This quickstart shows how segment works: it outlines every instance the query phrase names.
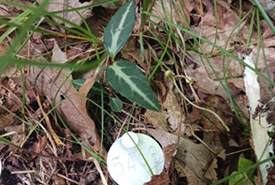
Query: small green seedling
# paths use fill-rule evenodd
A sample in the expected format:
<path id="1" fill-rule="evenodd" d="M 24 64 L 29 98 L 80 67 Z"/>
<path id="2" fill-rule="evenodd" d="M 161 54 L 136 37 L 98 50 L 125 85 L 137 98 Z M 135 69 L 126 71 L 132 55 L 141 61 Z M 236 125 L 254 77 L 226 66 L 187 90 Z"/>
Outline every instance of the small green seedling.
<path id="1" fill-rule="evenodd" d="M 232 176 L 229 181 L 229 185 L 253 185 L 253 182 L 252 184 L 255 174 L 254 176 L 253 169 L 250 170 L 246 172 L 235 175 L 233 174 L 237 173 L 236 171 L 232 173 Z M 244 158 L 240 158 L 238 164 L 238 172 L 244 171 L 247 168 L 253 165 L 253 162 L 250 160 Z"/>

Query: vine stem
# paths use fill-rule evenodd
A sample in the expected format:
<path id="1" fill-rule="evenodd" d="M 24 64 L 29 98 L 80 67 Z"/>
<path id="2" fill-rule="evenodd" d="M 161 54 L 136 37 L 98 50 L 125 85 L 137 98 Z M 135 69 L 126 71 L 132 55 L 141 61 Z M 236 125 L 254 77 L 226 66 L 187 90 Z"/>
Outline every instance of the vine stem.
<path id="1" fill-rule="evenodd" d="M 172 79 L 173 83 L 177 90 L 184 99 L 190 104 L 194 107 L 200 110 L 205 111 L 206 111 L 212 114 L 220 121 L 222 125 L 226 130 L 228 133 L 230 130 L 223 120 L 220 117 L 220 116 L 213 111 L 209 109 L 203 107 L 199 107 L 201 106 L 195 104 L 188 99 L 181 90 L 178 86 L 176 82 L 175 78 L 171 73 L 170 75 L 172 76 L 170 76 Z"/>

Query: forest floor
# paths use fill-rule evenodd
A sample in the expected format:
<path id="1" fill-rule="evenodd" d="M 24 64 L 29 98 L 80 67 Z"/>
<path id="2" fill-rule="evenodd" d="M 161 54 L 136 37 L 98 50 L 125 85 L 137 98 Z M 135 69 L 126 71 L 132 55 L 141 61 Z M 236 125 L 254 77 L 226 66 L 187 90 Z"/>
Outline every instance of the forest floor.
<path id="1" fill-rule="evenodd" d="M 108 152 L 113 143 L 127 131 L 145 134 L 153 138 L 160 144 L 165 157 L 164 168 L 161 174 L 154 175 L 146 185 L 192 185 L 217 184 L 246 185 L 275 184 L 275 169 L 271 161 L 275 160 L 273 146 L 275 115 L 275 35 L 274 18 L 266 6 L 253 4 L 248 0 L 231 1 L 227 0 L 159 0 L 153 1 L 131 0 L 134 11 L 130 12 L 123 8 L 125 1 L 98 1 L 68 0 L 52 0 L 49 5 L 40 0 L 0 1 L 0 161 L 0 183 L 5 185 L 24 184 L 30 185 L 35 184 L 56 185 L 75 184 L 84 185 L 117 184 L 109 173 L 106 162 Z M 128 61 L 135 66 L 133 70 L 126 71 L 122 79 L 133 80 L 127 84 L 120 83 L 120 77 L 116 78 L 115 65 L 122 61 Z M 156 108 L 150 108 L 138 95 L 143 92 L 148 80 L 153 91 L 147 101 L 153 100 L 156 96 Z M 125 41 L 120 49 L 115 49 L 114 55 L 107 42 L 113 43 L 116 38 L 117 43 Z M 110 19 L 116 12 L 121 19 Z M 134 21 L 122 22 L 132 17 Z M 121 22 L 122 27 L 113 28 Z M 132 29 L 125 27 L 132 24 Z M 119 32 L 123 34 L 115 38 Z M 112 36 L 108 37 L 108 30 Z"/>

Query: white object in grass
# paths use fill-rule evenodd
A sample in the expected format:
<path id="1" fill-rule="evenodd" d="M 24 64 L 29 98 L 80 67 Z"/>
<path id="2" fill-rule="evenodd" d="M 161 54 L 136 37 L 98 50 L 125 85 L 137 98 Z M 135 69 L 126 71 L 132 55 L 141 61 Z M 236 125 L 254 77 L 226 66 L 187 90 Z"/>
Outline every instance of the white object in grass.
<path id="1" fill-rule="evenodd" d="M 151 181 L 151 174 L 147 165 L 142 155 L 144 156 L 152 171 L 154 175 L 158 175 L 163 171 L 164 167 L 164 155 L 162 150 L 159 144 L 152 138 L 144 134 L 129 132 L 127 133 L 113 143 L 108 153 L 107 162 L 107 167 L 110 174 L 113 179 L 120 185 L 142 185 L 146 182 Z M 140 150 L 139 152 L 138 147 Z"/>
<path id="2" fill-rule="evenodd" d="M 138 138 L 137 134 L 136 134 L 133 132 L 128 132 L 128 134 L 124 134 L 121 138 L 122 145 L 127 148 L 131 148 L 135 147 L 135 144 L 138 144 Z"/>
<path id="3" fill-rule="evenodd" d="M 252 142 L 256 156 L 258 161 L 264 160 L 270 157 L 270 153 L 273 153 L 273 145 L 269 136 L 267 132 L 272 130 L 272 125 L 268 123 L 267 118 L 267 113 L 259 112 L 256 111 L 256 108 L 262 106 L 260 102 L 260 86 L 258 82 L 258 77 L 255 72 L 250 69 L 246 66 L 244 73 L 244 82 L 245 86 L 246 94 L 248 98 L 250 110 L 250 122 L 251 130 Z M 267 176 L 268 174 L 267 169 L 274 165 L 271 161 L 266 162 L 260 165 L 260 170 L 262 178 L 263 184 L 267 184 Z M 243 61 L 255 70 L 255 66 L 252 57 L 252 51 L 250 55 L 246 56 Z"/>

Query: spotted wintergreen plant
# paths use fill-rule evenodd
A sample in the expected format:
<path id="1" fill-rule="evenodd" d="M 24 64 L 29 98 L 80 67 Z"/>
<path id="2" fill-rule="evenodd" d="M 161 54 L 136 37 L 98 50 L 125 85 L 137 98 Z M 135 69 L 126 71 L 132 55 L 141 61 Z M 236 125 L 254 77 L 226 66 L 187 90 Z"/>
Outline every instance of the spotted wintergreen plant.
<path id="1" fill-rule="evenodd" d="M 145 108 L 150 109 L 157 111 L 161 110 L 157 98 L 150 86 L 149 82 L 143 74 L 137 67 L 136 65 L 128 61 L 122 60 L 118 60 L 120 61 L 117 61 L 112 65 L 107 68 L 106 74 L 107 80 L 112 87 L 116 92 L 118 92 L 129 100 L 137 103 Z"/>
<path id="2" fill-rule="evenodd" d="M 117 54 L 123 47 L 129 38 L 133 30 L 135 23 L 135 0 L 131 0 L 124 4 L 115 14 L 111 19 L 104 31 L 104 45 L 109 54 L 114 62 L 111 66 L 107 67 L 106 72 L 107 81 L 112 87 L 116 91 L 129 100 L 138 104 L 145 108 L 157 111 L 160 111 L 160 106 L 157 98 L 155 94 L 151 88 L 148 80 L 134 63 L 124 60 L 114 61 Z"/>
<path id="3" fill-rule="evenodd" d="M 128 61 L 124 60 L 115 61 L 115 62 L 106 69 L 106 74 L 107 80 L 114 90 L 129 100 L 138 104 L 145 108 L 154 110 L 156 111 L 160 111 L 160 107 L 156 96 L 150 86 L 150 83 L 136 65 Z M 104 44 L 105 48 L 114 61 L 115 58 L 117 54 L 123 47 L 129 38 L 133 30 L 135 23 L 136 19 L 135 10 L 136 5 L 134 0 L 130 0 L 130 1 L 124 4 L 115 14 L 111 19 L 104 31 Z"/>
<path id="4" fill-rule="evenodd" d="M 109 52 L 110 56 L 114 59 L 116 55 L 122 48 L 125 44 L 129 38 L 134 27 L 135 23 L 136 16 L 135 13 L 135 2 L 136 1 L 132 0 L 123 5 L 115 14 L 111 19 L 104 31 L 104 43 L 105 49 Z"/>

